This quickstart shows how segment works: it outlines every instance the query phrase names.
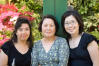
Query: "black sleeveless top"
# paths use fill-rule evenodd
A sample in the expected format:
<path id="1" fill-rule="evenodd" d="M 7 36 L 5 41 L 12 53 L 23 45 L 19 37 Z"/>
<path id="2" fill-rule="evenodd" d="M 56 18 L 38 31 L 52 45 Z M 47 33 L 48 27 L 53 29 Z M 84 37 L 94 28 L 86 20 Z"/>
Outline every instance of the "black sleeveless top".
<path id="1" fill-rule="evenodd" d="M 12 41 L 9 41 L 5 43 L 1 48 L 6 55 L 8 56 L 8 66 L 31 66 L 31 53 L 32 49 L 31 48 L 26 52 L 28 53 L 22 54 L 15 48 L 15 47 Z"/>
<path id="2" fill-rule="evenodd" d="M 69 62 L 69 66 L 93 66 L 93 64 L 87 49 L 88 44 L 94 40 L 97 41 L 95 37 L 89 34 L 85 33 L 84 32 L 80 40 L 78 47 L 74 48 L 70 48 L 70 55 Z"/>

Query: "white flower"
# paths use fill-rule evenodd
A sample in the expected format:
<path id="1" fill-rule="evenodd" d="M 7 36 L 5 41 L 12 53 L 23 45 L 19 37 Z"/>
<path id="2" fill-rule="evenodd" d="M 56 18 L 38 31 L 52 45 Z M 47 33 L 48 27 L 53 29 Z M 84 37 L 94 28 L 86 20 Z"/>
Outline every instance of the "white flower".
<path id="1" fill-rule="evenodd" d="M 15 16 L 9 20 L 15 24 L 17 20 L 18 16 Z"/>

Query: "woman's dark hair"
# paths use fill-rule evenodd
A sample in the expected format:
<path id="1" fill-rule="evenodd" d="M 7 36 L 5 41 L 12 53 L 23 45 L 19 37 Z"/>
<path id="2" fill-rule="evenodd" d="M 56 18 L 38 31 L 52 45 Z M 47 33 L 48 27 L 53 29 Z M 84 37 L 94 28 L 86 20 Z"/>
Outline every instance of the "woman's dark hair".
<path id="1" fill-rule="evenodd" d="M 84 26 L 82 18 L 78 12 L 74 10 L 70 11 L 68 11 L 63 14 L 61 19 L 61 23 L 63 30 L 63 31 L 67 36 L 68 40 L 69 38 L 70 40 L 71 36 L 68 32 L 67 33 L 64 26 L 65 18 L 68 18 L 66 17 L 73 15 L 71 16 L 75 16 L 74 17 L 77 21 L 79 25 L 79 34 L 81 34 L 83 32 L 84 28 Z"/>
<path id="2" fill-rule="evenodd" d="M 42 26 L 44 19 L 48 18 L 53 20 L 53 23 L 54 21 L 56 31 L 55 34 L 56 35 L 57 30 L 58 32 L 59 27 L 58 22 L 57 22 L 55 17 L 51 15 L 47 15 L 43 17 L 39 25 L 38 29 L 41 33 L 42 31 Z"/>
<path id="3" fill-rule="evenodd" d="M 21 17 L 19 17 L 16 22 L 13 33 L 12 34 L 11 41 L 15 42 L 16 43 L 18 39 L 17 40 L 17 35 L 16 34 L 17 30 L 21 27 L 22 24 L 28 24 L 30 31 L 30 35 L 28 39 L 27 40 L 29 43 L 29 47 L 32 48 L 33 44 L 33 40 L 34 40 L 32 36 L 32 32 L 31 29 L 32 31 L 30 22 L 27 18 Z"/>

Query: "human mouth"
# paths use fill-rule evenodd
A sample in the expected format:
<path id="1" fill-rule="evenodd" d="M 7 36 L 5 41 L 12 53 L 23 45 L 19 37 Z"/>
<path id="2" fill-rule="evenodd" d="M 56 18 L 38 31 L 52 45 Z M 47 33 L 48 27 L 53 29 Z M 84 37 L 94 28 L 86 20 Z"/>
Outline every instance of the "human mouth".
<path id="1" fill-rule="evenodd" d="M 22 38 L 26 38 L 28 36 L 26 35 L 21 35 Z"/>
<path id="2" fill-rule="evenodd" d="M 48 33 L 52 33 L 50 32 L 45 32 Z"/>

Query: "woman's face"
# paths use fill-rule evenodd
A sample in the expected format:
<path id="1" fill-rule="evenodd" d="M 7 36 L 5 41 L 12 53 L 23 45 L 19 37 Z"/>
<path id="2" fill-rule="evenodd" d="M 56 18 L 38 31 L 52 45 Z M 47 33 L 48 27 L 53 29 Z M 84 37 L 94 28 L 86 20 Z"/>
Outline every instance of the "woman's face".
<path id="1" fill-rule="evenodd" d="M 27 41 L 28 37 L 29 39 L 30 33 L 30 29 L 28 24 L 23 23 L 21 26 L 21 28 L 20 26 L 16 33 L 17 37 L 17 39 L 23 41 Z"/>
<path id="2" fill-rule="evenodd" d="M 45 18 L 42 24 L 42 35 L 45 37 L 50 37 L 55 36 L 56 28 L 55 30 L 55 25 L 53 20 L 49 18 Z"/>
<path id="3" fill-rule="evenodd" d="M 70 34 L 71 35 L 79 34 L 79 25 L 77 21 L 74 16 L 71 15 L 65 18 L 64 26 L 66 31 L 66 32 Z"/>

